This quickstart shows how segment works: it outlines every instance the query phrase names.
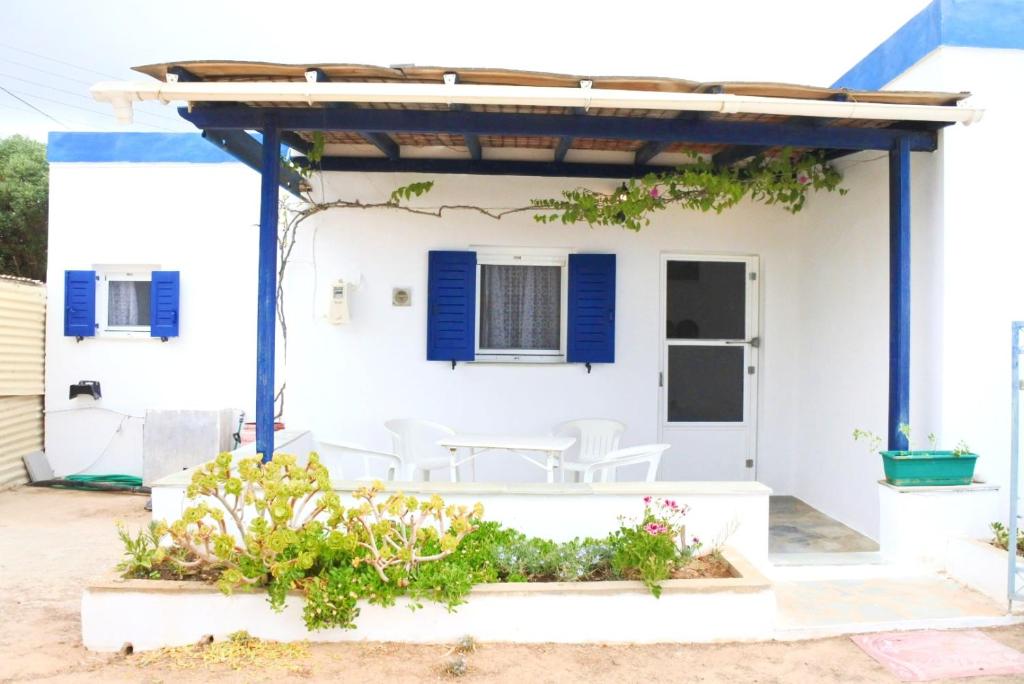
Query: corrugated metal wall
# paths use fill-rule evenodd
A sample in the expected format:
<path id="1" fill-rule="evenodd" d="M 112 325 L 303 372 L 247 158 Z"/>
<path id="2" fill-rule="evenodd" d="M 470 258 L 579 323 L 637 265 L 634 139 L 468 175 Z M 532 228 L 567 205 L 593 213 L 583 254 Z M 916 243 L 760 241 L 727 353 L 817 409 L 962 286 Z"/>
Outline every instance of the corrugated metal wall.
<path id="1" fill-rule="evenodd" d="M 25 454 L 43 448 L 44 339 L 45 309 L 45 285 L 34 281 L 0 276 L 0 490 L 28 480 L 22 459 Z"/>

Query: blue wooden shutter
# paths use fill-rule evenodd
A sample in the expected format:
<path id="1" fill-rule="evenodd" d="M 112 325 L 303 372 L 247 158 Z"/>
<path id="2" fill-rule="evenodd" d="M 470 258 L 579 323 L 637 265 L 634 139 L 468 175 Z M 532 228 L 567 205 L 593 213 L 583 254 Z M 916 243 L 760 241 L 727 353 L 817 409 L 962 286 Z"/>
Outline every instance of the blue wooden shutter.
<path id="1" fill-rule="evenodd" d="M 445 361 L 472 361 L 475 356 L 476 282 L 476 253 L 468 251 L 430 251 L 428 277 L 428 316 L 427 359 Z"/>
<path id="2" fill-rule="evenodd" d="M 616 258 L 614 254 L 570 254 L 569 259 L 568 317 L 567 361 L 581 363 L 613 363 L 615 354 L 615 286 Z"/>
<path id="3" fill-rule="evenodd" d="M 96 294 L 96 272 L 91 270 L 70 270 L 65 272 L 64 307 L 64 335 L 78 337 L 94 336 L 96 328 L 95 302 Z"/>
<path id="4" fill-rule="evenodd" d="M 179 311 L 180 307 L 179 286 L 180 279 L 178 271 L 153 271 L 151 279 L 151 336 L 165 338 L 179 336 Z"/>

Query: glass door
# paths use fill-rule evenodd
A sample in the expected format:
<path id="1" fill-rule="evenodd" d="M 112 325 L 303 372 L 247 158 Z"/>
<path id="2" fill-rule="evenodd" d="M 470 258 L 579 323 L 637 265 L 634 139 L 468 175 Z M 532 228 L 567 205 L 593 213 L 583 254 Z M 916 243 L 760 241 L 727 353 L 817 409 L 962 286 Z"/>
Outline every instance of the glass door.
<path id="1" fill-rule="evenodd" d="M 659 478 L 665 480 L 749 480 L 755 478 L 757 361 L 758 351 L 758 257 L 707 256 L 664 256 L 662 264 L 662 356 L 659 380 L 661 441 L 673 445 L 663 458 Z"/>

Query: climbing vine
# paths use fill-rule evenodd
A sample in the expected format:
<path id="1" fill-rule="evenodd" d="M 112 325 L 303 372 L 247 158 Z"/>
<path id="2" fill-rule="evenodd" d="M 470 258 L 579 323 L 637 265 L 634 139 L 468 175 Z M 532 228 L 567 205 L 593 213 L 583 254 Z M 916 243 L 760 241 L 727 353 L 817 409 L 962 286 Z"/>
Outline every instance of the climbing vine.
<path id="1" fill-rule="evenodd" d="M 787 147 L 776 154 L 756 156 L 742 167 L 720 167 L 694 153 L 692 163 L 662 173 L 650 173 L 640 178 L 628 180 L 608 194 L 582 187 L 564 191 L 561 198 L 533 200 L 532 206 L 540 211 L 533 217 L 540 223 L 560 222 L 566 224 L 584 222 L 590 225 L 620 226 L 636 231 L 649 224 L 651 214 L 676 206 L 691 210 L 720 213 L 746 198 L 769 205 L 777 205 L 794 214 L 804 207 L 809 190 L 837 191 L 843 196 L 847 191 L 839 186 L 842 177 L 837 170 L 826 162 L 822 152 L 798 153 Z"/>

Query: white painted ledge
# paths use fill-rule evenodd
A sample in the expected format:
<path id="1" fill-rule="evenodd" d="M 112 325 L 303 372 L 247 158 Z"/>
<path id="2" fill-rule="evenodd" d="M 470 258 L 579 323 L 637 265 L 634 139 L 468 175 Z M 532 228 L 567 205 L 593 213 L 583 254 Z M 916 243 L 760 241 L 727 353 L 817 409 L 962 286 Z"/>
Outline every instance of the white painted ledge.
<path id="1" fill-rule="evenodd" d="M 354 630 L 329 629 L 308 633 L 302 620 L 302 602 L 298 596 L 289 599 L 282 613 L 271 611 L 263 591 L 225 595 L 210 585 L 194 582 L 106 579 L 91 583 L 82 593 L 82 641 L 90 650 L 112 652 L 130 642 L 136 651 L 196 643 L 206 633 L 218 638 L 243 629 L 257 637 L 282 641 L 385 641 L 445 643 L 469 634 L 481 642 L 556 643 L 624 643 L 701 642 L 768 639 L 774 629 L 776 605 L 771 584 L 744 558 L 728 548 L 723 552 L 738 576 L 718 579 L 671 580 L 664 583 L 662 597 L 655 599 L 640 582 L 529 583 L 477 585 L 464 603 L 451 613 L 439 604 L 425 603 L 423 608 L 412 612 L 404 598 L 391 608 L 363 605 Z"/>
<path id="2" fill-rule="evenodd" d="M 996 547 L 986 541 L 963 538 L 951 538 L 946 545 L 945 572 L 955 580 L 990 597 L 999 604 L 1008 605 L 1008 572 L 1009 556 L 1007 551 Z M 1024 557 L 1018 556 L 1018 565 L 1024 568 Z M 1020 603 L 1014 603 L 1015 609 Z"/>
<path id="3" fill-rule="evenodd" d="M 644 495 L 672 499 L 691 507 L 686 522 L 688 535 L 699 537 L 707 548 L 729 545 L 759 568 L 768 568 L 768 516 L 770 488 L 757 482 L 691 482 L 539 483 L 463 482 L 383 482 L 386 491 L 399 491 L 422 498 L 438 494 L 448 503 L 471 506 L 479 502 L 485 507 L 485 518 L 530 535 L 564 542 L 577 537 L 603 537 L 620 526 L 620 517 L 635 518 L 642 513 Z M 188 469 L 159 480 L 152 485 L 153 520 L 176 521 L 191 503 L 184 495 L 194 469 Z M 332 487 L 342 495 L 343 504 L 350 505 L 353 491 L 367 485 L 367 481 L 332 481 Z M 286 433 L 280 439 L 282 444 L 302 445 L 310 437 L 308 432 Z"/>

